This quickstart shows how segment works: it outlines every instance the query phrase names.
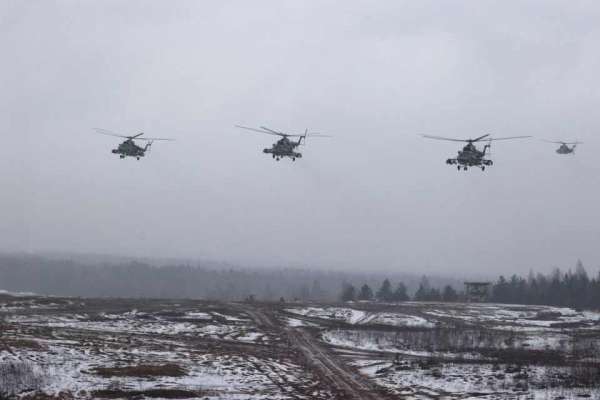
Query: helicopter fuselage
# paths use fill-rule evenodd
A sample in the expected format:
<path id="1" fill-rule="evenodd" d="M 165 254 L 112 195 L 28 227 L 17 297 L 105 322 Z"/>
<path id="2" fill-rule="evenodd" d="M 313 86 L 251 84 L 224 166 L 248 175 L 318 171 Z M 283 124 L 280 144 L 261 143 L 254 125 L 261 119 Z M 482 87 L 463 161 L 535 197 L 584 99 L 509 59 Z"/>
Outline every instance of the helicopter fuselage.
<path id="1" fill-rule="evenodd" d="M 144 147 L 141 147 L 135 144 L 134 140 L 127 140 L 120 144 L 117 148 L 112 150 L 112 154 L 119 154 L 121 159 L 122 159 L 128 156 L 137 158 L 139 160 L 140 158 L 145 156 L 145 154 L 149 147 L 149 144 Z"/>
<path id="2" fill-rule="evenodd" d="M 294 162 L 296 158 L 301 158 L 302 154 L 293 150 L 300 144 L 300 140 L 297 142 L 289 140 L 286 136 L 278 141 L 269 148 L 265 148 L 262 153 L 270 154 L 277 160 L 284 157 L 290 157 Z"/>
<path id="3" fill-rule="evenodd" d="M 571 147 L 567 146 L 569 145 L 563 144 L 555 151 L 559 154 L 570 154 L 574 153 L 575 149 L 576 146 Z"/>
<path id="4" fill-rule="evenodd" d="M 483 171 L 486 166 L 490 166 L 494 163 L 490 160 L 485 158 L 487 150 L 490 146 L 489 144 L 484 147 L 483 151 L 477 149 L 475 145 L 469 142 L 461 151 L 458 152 L 457 158 L 449 159 L 445 162 L 450 165 L 457 165 L 458 169 L 462 169 L 466 170 L 470 167 L 480 167 Z"/>

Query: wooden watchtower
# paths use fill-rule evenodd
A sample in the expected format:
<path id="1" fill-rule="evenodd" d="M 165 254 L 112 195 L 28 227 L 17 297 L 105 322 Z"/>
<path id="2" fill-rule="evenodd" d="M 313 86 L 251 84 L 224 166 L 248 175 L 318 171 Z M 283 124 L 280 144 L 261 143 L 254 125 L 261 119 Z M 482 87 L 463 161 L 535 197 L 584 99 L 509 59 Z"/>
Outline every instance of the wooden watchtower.
<path id="1" fill-rule="evenodd" d="M 467 302 L 484 302 L 488 300 L 490 292 L 491 282 L 464 282 L 466 298 Z"/>

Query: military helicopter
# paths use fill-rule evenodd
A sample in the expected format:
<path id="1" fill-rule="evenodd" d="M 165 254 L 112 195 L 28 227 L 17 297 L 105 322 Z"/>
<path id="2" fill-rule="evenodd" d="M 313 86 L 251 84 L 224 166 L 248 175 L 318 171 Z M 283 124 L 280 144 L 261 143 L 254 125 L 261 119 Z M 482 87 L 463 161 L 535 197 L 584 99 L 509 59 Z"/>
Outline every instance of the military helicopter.
<path id="1" fill-rule="evenodd" d="M 175 139 L 161 138 L 142 138 L 143 132 L 135 135 L 129 136 L 118 134 L 104 129 L 94 128 L 99 133 L 104 135 L 120 137 L 127 139 L 116 148 L 112 150 L 112 154 L 119 154 L 120 158 L 123 159 L 128 156 L 130 157 L 134 157 L 138 160 L 146 155 L 144 154 L 149 151 L 154 141 L 171 141 Z M 141 140 L 147 142 L 145 146 L 143 147 L 137 145 L 134 140 Z"/>
<path id="2" fill-rule="evenodd" d="M 543 140 L 546 142 L 551 143 L 558 144 L 562 145 L 556 150 L 557 153 L 562 155 L 567 154 L 574 154 L 576 146 L 579 144 L 584 144 L 581 142 L 569 142 L 557 141 L 553 141 Z M 572 147 L 567 146 L 572 144 Z"/>
<path id="3" fill-rule="evenodd" d="M 457 165 L 458 170 L 462 169 L 466 171 L 469 167 L 479 167 L 483 172 L 487 166 L 493 165 L 493 161 L 486 157 L 491 146 L 491 141 L 518 139 L 532 137 L 530 136 L 520 136 L 497 138 L 491 138 L 489 133 L 474 139 L 457 139 L 426 135 L 422 135 L 423 137 L 431 139 L 458 142 L 465 142 L 467 143 L 455 158 L 448 159 L 446 163 L 450 165 Z M 487 142 L 481 151 L 473 144 L 479 142 L 485 139 Z"/>
<path id="4" fill-rule="evenodd" d="M 303 135 L 289 134 L 273 130 L 263 126 L 259 129 L 237 125 L 235 127 L 261 133 L 279 136 L 282 138 L 273 144 L 271 148 L 264 148 L 262 153 L 271 154 L 274 159 L 278 161 L 284 157 L 289 157 L 294 161 L 298 158 L 302 158 L 302 154 L 296 151 L 295 148 L 302 144 L 302 140 L 305 144 L 307 136 L 316 137 L 329 137 L 331 136 L 314 133 L 308 133 L 308 129 L 306 129 Z M 290 140 L 289 137 L 298 137 L 297 141 Z"/>

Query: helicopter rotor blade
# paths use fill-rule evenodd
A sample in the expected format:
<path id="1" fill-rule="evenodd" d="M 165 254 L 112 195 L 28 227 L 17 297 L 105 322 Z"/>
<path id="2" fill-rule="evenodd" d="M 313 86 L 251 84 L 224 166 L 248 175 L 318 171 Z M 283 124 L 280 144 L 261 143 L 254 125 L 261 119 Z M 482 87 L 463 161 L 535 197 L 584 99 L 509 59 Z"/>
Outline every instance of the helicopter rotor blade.
<path id="1" fill-rule="evenodd" d="M 139 138 L 136 140 L 141 140 L 150 142 L 155 141 L 175 141 L 175 139 L 171 138 Z"/>
<path id="2" fill-rule="evenodd" d="M 113 132 L 110 131 L 105 129 L 99 128 L 94 128 L 98 134 L 99 133 L 105 135 L 119 137 L 128 139 L 133 140 L 133 139 L 150 141 L 153 140 L 174 140 L 172 139 L 168 139 L 148 138 L 141 138 L 142 135 L 144 135 L 144 132 L 141 132 L 135 135 L 124 135 Z"/>
<path id="3" fill-rule="evenodd" d="M 262 126 L 260 128 L 273 134 L 276 134 L 282 136 L 295 136 L 293 135 L 289 135 L 285 133 L 273 130 L 269 128 Z"/>
<path id="4" fill-rule="evenodd" d="M 255 132 L 267 134 L 279 136 L 286 136 L 281 134 L 267 131 L 260 129 L 253 128 L 244 126 L 236 125 L 234 126 L 241 129 L 243 129 L 253 131 Z"/>
<path id="5" fill-rule="evenodd" d="M 583 144 L 583 142 L 576 141 L 574 142 L 555 141 L 545 140 L 543 139 L 544 142 L 557 144 L 572 145 Z"/>
<path id="6" fill-rule="evenodd" d="M 127 138 L 129 139 L 133 137 L 129 136 L 128 136 L 120 134 L 113 132 L 100 128 L 93 128 L 97 133 L 109 136 L 119 137 L 123 138 Z"/>
<path id="7" fill-rule="evenodd" d="M 543 139 L 541 140 L 547 143 L 560 144 L 566 144 L 566 142 L 558 141 L 554 141 Z"/>
<path id="8" fill-rule="evenodd" d="M 449 138 L 437 136 L 427 135 L 421 135 L 422 137 L 430 139 L 441 140 L 457 142 L 468 142 L 472 140 L 470 140 Z"/>
<path id="9" fill-rule="evenodd" d="M 475 139 L 469 140 L 471 142 L 477 142 L 489 136 L 490 136 L 490 134 L 486 134 L 486 135 L 481 136 Z"/>
<path id="10" fill-rule="evenodd" d="M 490 138 L 487 140 L 494 141 L 504 140 L 521 139 L 526 138 L 530 138 L 533 136 L 515 136 L 511 137 L 494 138 Z"/>

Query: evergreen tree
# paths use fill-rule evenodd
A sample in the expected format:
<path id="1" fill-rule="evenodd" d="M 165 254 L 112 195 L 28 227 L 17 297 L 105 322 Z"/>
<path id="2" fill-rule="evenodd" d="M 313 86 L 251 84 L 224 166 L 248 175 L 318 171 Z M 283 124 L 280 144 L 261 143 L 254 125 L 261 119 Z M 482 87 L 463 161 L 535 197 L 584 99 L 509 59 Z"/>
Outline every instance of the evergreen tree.
<path id="1" fill-rule="evenodd" d="M 378 291 L 376 296 L 378 301 L 385 301 L 387 302 L 392 301 L 392 287 L 390 282 L 387 278 L 383 281 L 382 285 Z"/>
<path id="2" fill-rule="evenodd" d="M 492 299 L 494 302 L 505 303 L 509 302 L 509 291 L 508 284 L 505 279 L 504 276 L 500 276 L 498 281 L 493 288 L 492 293 Z"/>
<path id="3" fill-rule="evenodd" d="M 401 282 L 400 282 L 395 290 L 392 295 L 392 301 L 397 302 L 401 302 L 410 300 L 410 299 L 407 293 L 407 289 L 405 285 Z"/>
<path id="4" fill-rule="evenodd" d="M 446 285 L 443 292 L 442 297 L 443 300 L 447 302 L 456 302 L 458 299 L 458 295 L 456 291 L 452 286 L 448 285 Z"/>
<path id="5" fill-rule="evenodd" d="M 358 300 L 369 301 L 373 300 L 373 292 L 371 288 L 366 284 L 364 284 L 361 288 L 359 293 L 357 297 Z"/>
<path id="6" fill-rule="evenodd" d="M 420 284 L 418 289 L 415 293 L 414 296 L 414 300 L 417 301 L 426 301 L 426 300 L 428 296 L 428 290 L 422 285 L 424 284 Z"/>
<path id="7" fill-rule="evenodd" d="M 414 299 L 416 301 L 428 301 L 428 300 L 430 296 L 430 292 L 431 288 L 428 280 L 426 276 L 423 276 L 419 285 L 419 289 L 415 292 Z"/>
<path id="8" fill-rule="evenodd" d="M 344 286 L 340 297 L 343 302 L 351 301 L 355 301 L 356 299 L 356 290 L 354 286 L 350 284 L 349 284 L 344 285 Z"/>
<path id="9" fill-rule="evenodd" d="M 563 273 L 557 268 L 549 275 L 537 274 L 537 276 L 530 272 L 527 279 L 515 275 L 507 282 L 502 275 L 493 287 L 492 301 L 507 303 L 548 305 L 581 308 L 595 308 L 600 307 L 600 294 L 598 290 L 600 285 L 600 277 L 590 279 L 581 261 L 577 261 L 575 272 L 570 271 Z"/>
<path id="10" fill-rule="evenodd" d="M 429 292 L 427 297 L 427 301 L 440 301 L 442 300 L 442 296 L 439 289 L 435 288 L 431 288 Z"/>

